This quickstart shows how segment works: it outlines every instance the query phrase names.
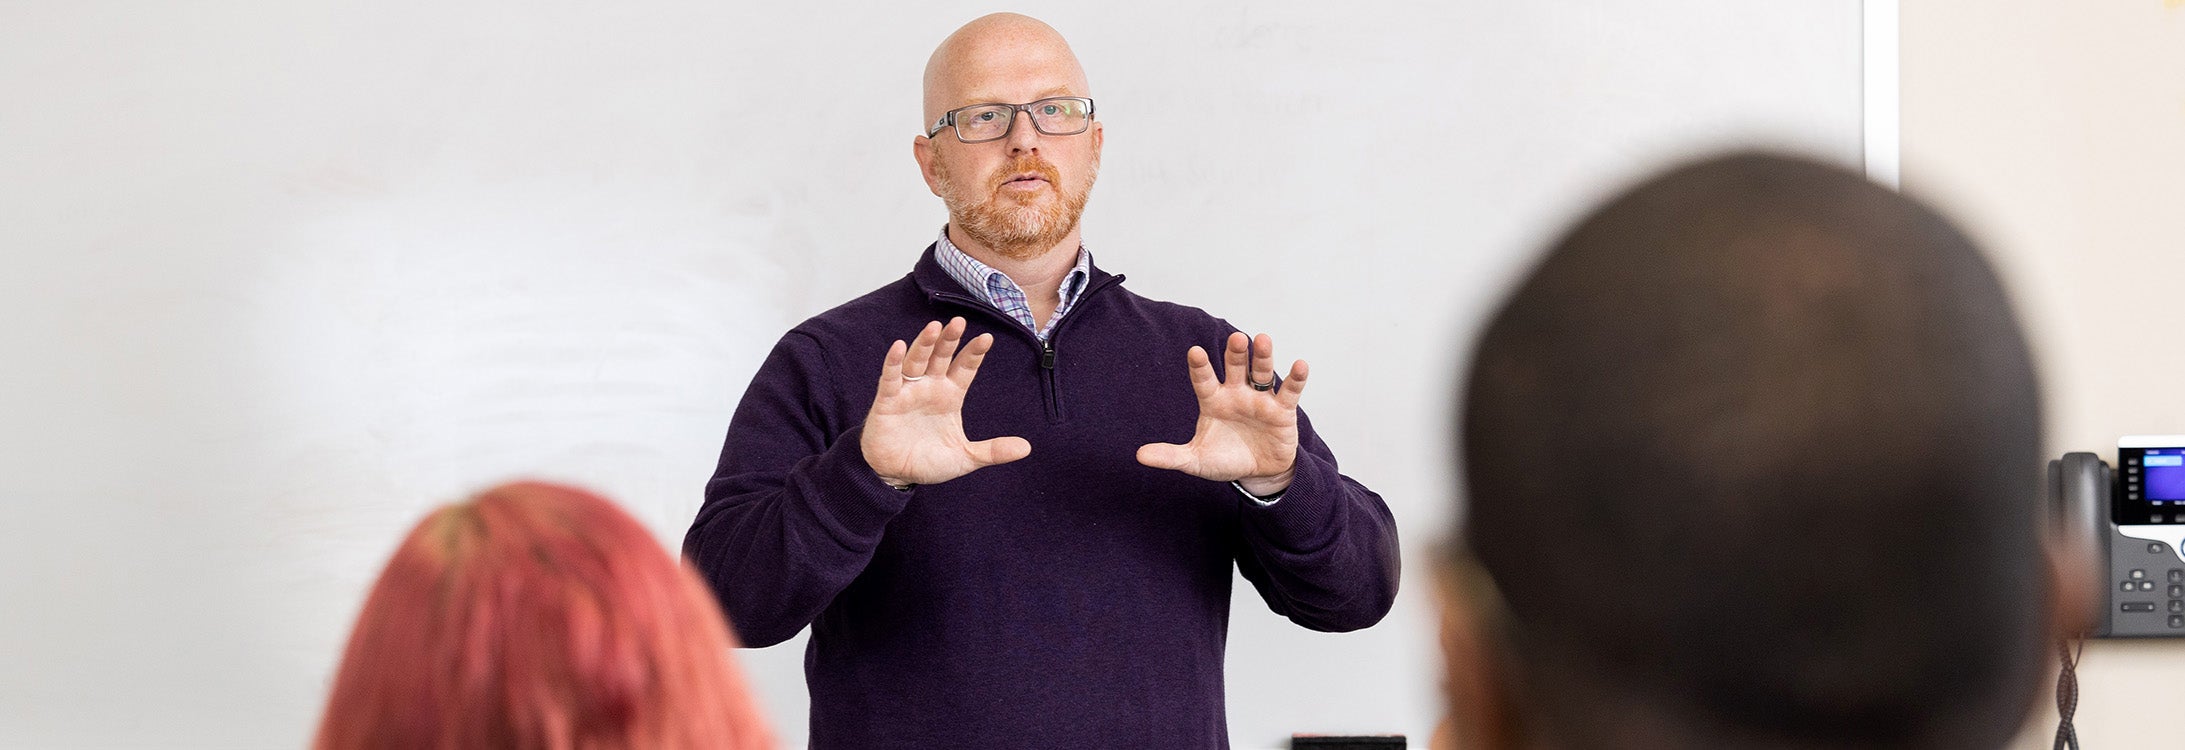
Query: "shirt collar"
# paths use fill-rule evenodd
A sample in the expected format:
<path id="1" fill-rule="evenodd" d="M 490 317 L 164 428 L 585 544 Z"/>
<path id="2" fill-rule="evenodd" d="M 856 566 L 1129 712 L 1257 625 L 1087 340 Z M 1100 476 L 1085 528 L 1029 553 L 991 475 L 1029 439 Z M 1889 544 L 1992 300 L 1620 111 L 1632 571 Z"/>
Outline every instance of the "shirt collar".
<path id="1" fill-rule="evenodd" d="M 962 287 L 999 308 L 1004 305 L 1004 301 L 996 297 L 993 286 L 1022 292 L 1015 282 L 1005 274 L 979 261 L 955 246 L 949 239 L 946 224 L 940 230 L 936 245 L 935 258 L 944 271 Z M 1057 288 L 1058 297 L 1062 303 L 1062 310 L 1070 307 L 1089 279 L 1091 271 L 1091 257 L 1089 251 L 1081 242 L 1073 269 L 1063 277 Z"/>

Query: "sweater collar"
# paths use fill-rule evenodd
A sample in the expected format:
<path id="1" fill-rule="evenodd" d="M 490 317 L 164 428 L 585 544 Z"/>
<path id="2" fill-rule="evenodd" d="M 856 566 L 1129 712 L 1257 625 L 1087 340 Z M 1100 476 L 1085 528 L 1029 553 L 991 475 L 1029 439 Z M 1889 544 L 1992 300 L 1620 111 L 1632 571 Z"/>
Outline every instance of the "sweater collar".
<path id="1" fill-rule="evenodd" d="M 936 257 L 937 242 L 928 244 L 910 274 L 910 279 L 924 297 L 932 299 L 944 294 L 969 295 L 940 264 Z M 1112 283 L 1118 283 L 1125 280 L 1125 276 L 1111 274 L 1099 268 L 1097 264 L 1088 262 L 1090 275 L 1079 294 L 1081 300 L 1095 290 Z M 991 305 L 988 301 L 981 299 L 980 302 Z"/>
<path id="2" fill-rule="evenodd" d="M 985 264 L 954 245 L 948 238 L 948 227 L 944 224 L 934 244 L 936 259 L 953 280 L 976 296 L 982 296 L 1005 310 L 1011 306 L 1004 301 L 1010 294 L 1020 301 L 1029 294 L 1007 275 Z M 1090 281 L 1090 251 L 1081 244 L 1077 251 L 1072 269 L 1064 274 L 1056 290 L 1060 304 L 1056 313 L 1058 317 L 1074 303 Z"/>

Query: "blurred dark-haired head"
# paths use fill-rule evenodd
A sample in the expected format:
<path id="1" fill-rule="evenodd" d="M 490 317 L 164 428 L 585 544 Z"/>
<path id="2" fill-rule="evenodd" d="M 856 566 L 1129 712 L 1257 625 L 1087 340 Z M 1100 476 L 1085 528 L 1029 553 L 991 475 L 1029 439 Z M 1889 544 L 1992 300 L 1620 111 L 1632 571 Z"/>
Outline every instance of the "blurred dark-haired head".
<path id="1" fill-rule="evenodd" d="M 1468 507 L 1451 569 L 1478 582 L 1457 597 L 1522 731 L 1534 744 L 1599 747 L 1983 747 L 2001 745 L 2020 728 L 2042 672 L 2051 603 L 2039 524 L 2040 406 L 2028 350 L 1998 279 L 1968 237 L 1932 210 L 1848 172 L 1799 159 L 1743 153 L 1681 166 L 1635 186 L 1579 221 L 1518 287 L 1484 329 L 1461 398 L 1461 453 Z"/>

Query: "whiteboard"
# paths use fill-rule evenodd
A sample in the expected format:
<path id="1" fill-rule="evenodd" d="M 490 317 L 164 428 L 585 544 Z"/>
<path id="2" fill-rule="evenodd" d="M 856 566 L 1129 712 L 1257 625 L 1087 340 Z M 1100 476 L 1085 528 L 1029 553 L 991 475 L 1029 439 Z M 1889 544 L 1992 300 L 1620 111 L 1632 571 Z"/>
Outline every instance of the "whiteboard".
<path id="1" fill-rule="evenodd" d="M 0 502 L 0 747 L 295 747 L 307 740 L 361 597 L 402 532 L 429 508 L 510 476 L 574 480 L 616 497 L 671 546 L 693 516 L 736 399 L 775 339 L 794 323 L 902 275 L 945 218 L 910 159 L 925 56 L 954 27 L 993 8 L 972 3 L 456 2 L 305 3 L 251 0 L 161 4 L 0 2 Z M 1419 550 L 1440 536 L 1457 500 L 1448 464 L 1450 395 L 1471 331 L 1531 253 L 1588 201 L 1674 156 L 1725 144 L 1781 145 L 1855 167 L 1863 154 L 1859 2 L 1165 2 L 1020 5 L 1069 36 L 1088 70 L 1109 141 L 1085 224 L 1088 248 L 1142 294 L 1208 308 L 1315 365 L 1305 408 L 1350 473 L 1387 497 L 1407 546 L 1409 586 L 1384 624 L 1356 634 L 1312 634 L 1269 613 L 1240 585 L 1231 627 L 1228 707 L 1237 748 L 1282 748 L 1290 732 L 1406 732 L 1422 743 L 1438 713 L 1433 625 Z M 804 743 L 801 640 L 741 654 L 783 739 Z"/>

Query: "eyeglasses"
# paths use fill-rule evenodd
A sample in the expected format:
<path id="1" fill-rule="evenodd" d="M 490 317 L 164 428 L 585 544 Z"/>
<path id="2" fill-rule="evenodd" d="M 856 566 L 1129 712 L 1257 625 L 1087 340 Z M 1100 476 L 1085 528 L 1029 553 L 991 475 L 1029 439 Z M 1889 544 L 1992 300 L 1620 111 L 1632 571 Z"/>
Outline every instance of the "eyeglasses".
<path id="1" fill-rule="evenodd" d="M 1094 101 L 1085 97 L 1052 97 L 1024 104 L 983 103 L 950 110 L 932 124 L 927 135 L 932 138 L 943 128 L 953 126 L 958 140 L 966 144 L 989 142 L 1004 138 L 1012 131 L 1018 111 L 1026 112 L 1039 133 L 1052 136 L 1076 135 L 1087 131 L 1093 119 Z"/>

